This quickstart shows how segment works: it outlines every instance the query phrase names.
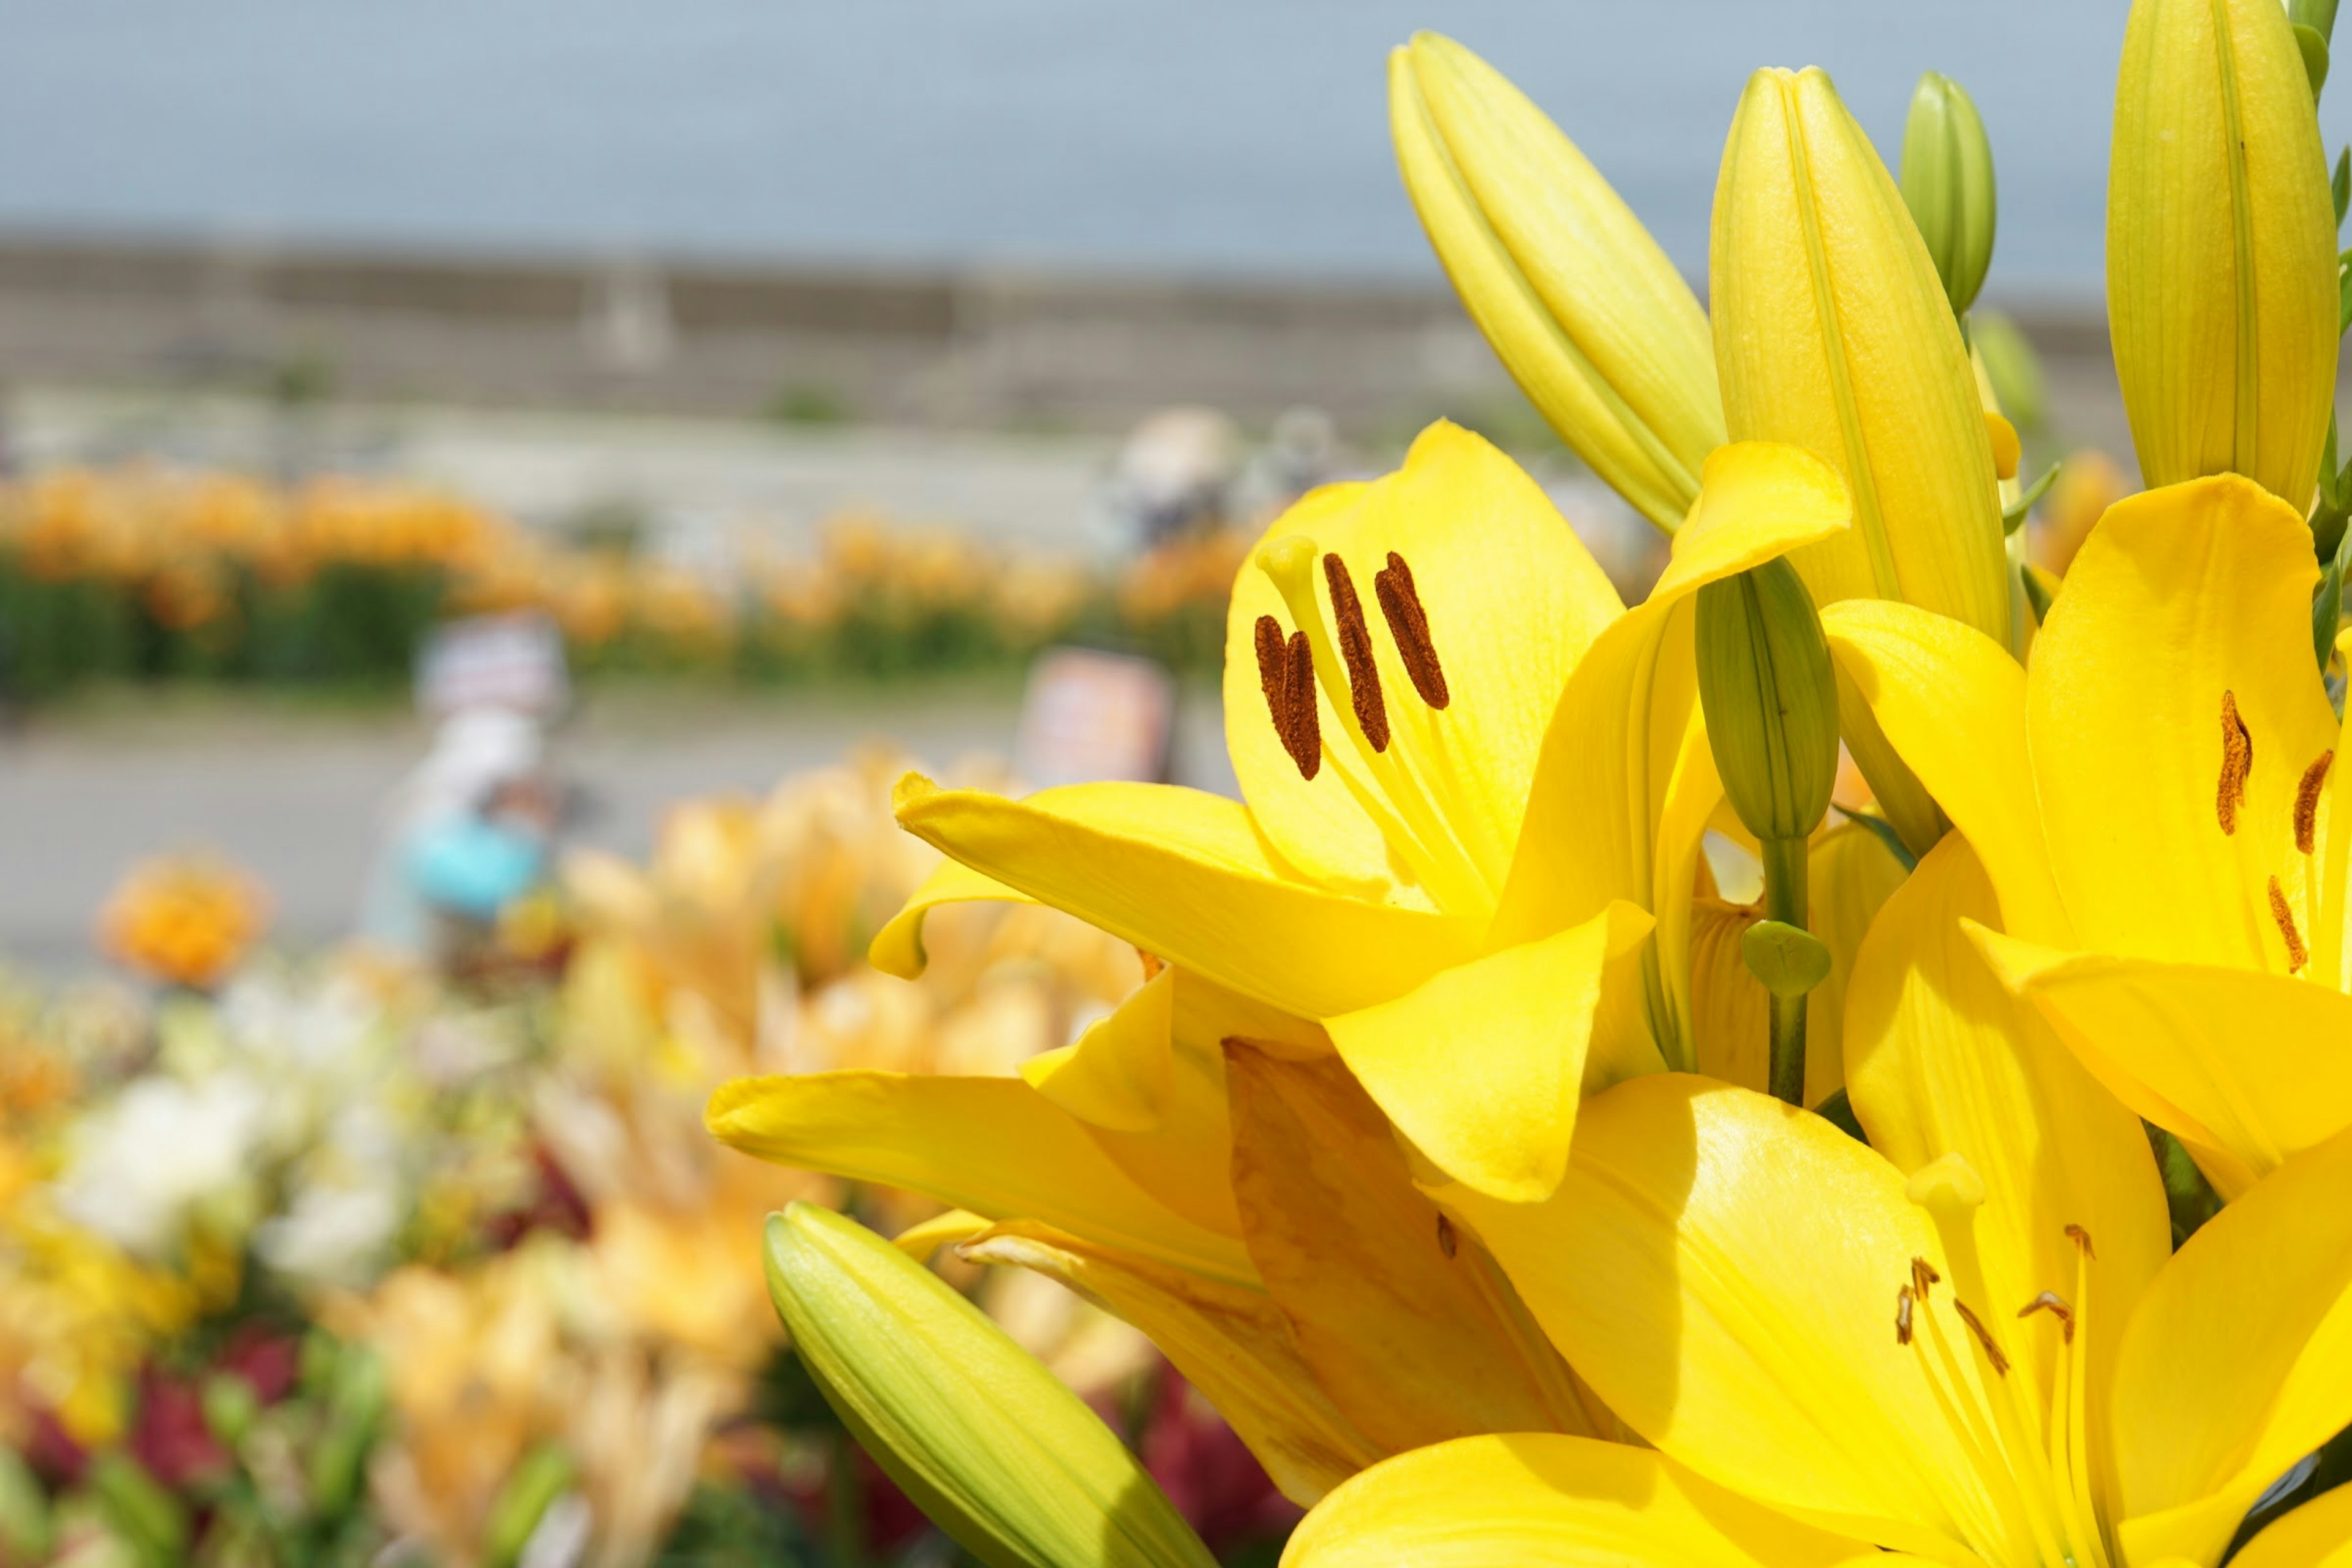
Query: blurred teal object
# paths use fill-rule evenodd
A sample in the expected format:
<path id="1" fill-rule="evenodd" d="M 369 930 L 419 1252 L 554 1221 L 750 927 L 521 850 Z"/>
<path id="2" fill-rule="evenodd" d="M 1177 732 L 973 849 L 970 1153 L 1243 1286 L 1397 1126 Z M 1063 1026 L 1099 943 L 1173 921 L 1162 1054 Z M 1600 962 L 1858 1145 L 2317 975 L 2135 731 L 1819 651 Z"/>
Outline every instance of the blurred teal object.
<path id="1" fill-rule="evenodd" d="M 408 856 L 409 877 L 418 893 L 431 905 L 477 920 L 488 921 L 541 879 L 546 861 L 546 845 L 536 836 L 470 816 L 457 816 L 423 829 L 412 842 Z"/>

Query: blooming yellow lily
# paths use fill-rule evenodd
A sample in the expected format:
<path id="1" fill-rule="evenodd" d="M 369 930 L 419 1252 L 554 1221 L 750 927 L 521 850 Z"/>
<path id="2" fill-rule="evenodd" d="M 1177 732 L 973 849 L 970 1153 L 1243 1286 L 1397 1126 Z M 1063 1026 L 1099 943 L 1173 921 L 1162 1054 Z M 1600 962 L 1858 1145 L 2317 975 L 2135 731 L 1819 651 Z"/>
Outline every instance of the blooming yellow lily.
<path id="1" fill-rule="evenodd" d="M 1625 612 L 1565 523 L 1525 474 L 1481 439 L 1443 423 L 1425 432 L 1394 476 L 1318 490 L 1276 522 L 1234 593 L 1225 681 L 1228 742 L 1246 805 L 1168 786 L 1114 784 L 1053 789 L 1022 802 L 903 782 L 899 820 L 959 861 L 876 942 L 883 968 L 919 954 L 913 922 L 944 898 L 1002 897 L 1004 886 L 1063 909 L 1242 997 L 1322 1025 L 1349 1068 L 1394 1123 L 1440 1167 L 1498 1197 L 1542 1197 L 1563 1169 L 1579 1092 L 1628 1073 L 1696 1061 L 1689 1016 L 1688 932 L 1699 840 L 1720 794 L 1696 700 L 1687 598 L 1701 585 L 1843 529 L 1845 495 L 1826 466 L 1792 447 L 1741 443 L 1716 452 L 1666 572 L 1643 605 Z M 1622 1020 L 1603 1006 L 1604 977 L 1614 967 L 1637 998 Z"/>
<path id="2" fill-rule="evenodd" d="M 2296 511 L 2248 479 L 2222 475 L 2119 501 L 2089 536 L 2024 671 L 1980 634 L 1903 605 L 1845 604 L 1823 616 L 1833 651 L 1906 761 L 1979 850 L 1999 890 L 2005 933 L 1983 938 L 2001 972 L 2134 1110 L 2179 1135 L 2224 1196 L 2239 1194 L 2284 1161 L 2352 1124 L 2352 954 L 2346 939 L 2346 903 L 2352 891 L 2352 813 L 2343 809 L 2342 732 L 2313 663 L 2306 627 L 2315 572 L 2308 529 Z"/>
<path id="3" fill-rule="evenodd" d="M 2163 1194 L 2139 1127 L 1999 983 L 1960 925 L 1999 919 L 1992 888 L 1967 842 L 1943 843 L 1886 906 L 1862 952 L 1848 1008 L 1848 1084 L 1871 1146 L 1761 1094 L 1695 1077 L 1657 1075 L 1620 1085 L 1585 1106 L 1569 1176 L 1548 1204 L 1501 1205 L 1454 1185 L 1434 1195 L 1495 1251 L 1551 1338 L 1654 1453 L 1557 1436 L 1478 1436 L 1402 1457 L 1353 1479 L 1311 1513 L 1285 1556 L 1291 1568 L 1407 1561 L 1801 1565 L 1908 1560 L 1988 1568 L 2123 1568 L 2218 1562 L 2246 1510 L 2275 1477 L 2352 1419 L 2352 1212 L 2332 1198 L 2352 1176 L 2352 1133 L 2292 1159 L 2171 1256 Z M 2339 1507 L 2297 1527 L 2302 1542 L 2346 1523 Z M 2298 1562 L 2258 1540 L 2242 1562 Z"/>

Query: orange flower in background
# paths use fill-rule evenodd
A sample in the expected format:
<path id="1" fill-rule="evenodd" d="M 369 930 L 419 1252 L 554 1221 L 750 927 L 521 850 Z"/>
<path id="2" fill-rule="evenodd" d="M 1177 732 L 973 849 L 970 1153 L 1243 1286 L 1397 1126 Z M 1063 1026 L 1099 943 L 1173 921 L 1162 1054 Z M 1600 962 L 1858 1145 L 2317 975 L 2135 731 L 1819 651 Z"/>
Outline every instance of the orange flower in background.
<path id="1" fill-rule="evenodd" d="M 134 867 L 111 893 L 99 919 L 99 942 L 107 955 L 157 980 L 207 990 L 233 970 L 266 930 L 269 913 L 268 891 L 250 875 L 215 856 L 194 854 L 153 858 Z"/>
<path id="2" fill-rule="evenodd" d="M 2137 489 L 2121 468 L 2102 451 L 2087 447 L 2067 457 L 2059 477 L 2034 517 L 2031 535 L 2032 559 L 2042 569 L 2063 576 L 2094 525 L 2111 505 Z"/>

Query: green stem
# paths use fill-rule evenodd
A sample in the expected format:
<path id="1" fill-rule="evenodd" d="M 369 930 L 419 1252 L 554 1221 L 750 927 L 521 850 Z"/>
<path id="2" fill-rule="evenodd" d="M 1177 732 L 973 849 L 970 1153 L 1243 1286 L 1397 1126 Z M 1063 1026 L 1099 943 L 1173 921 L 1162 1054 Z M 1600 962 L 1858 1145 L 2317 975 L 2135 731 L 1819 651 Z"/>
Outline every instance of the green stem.
<path id="1" fill-rule="evenodd" d="M 1769 1088 L 1773 1096 L 1793 1105 L 1803 1105 L 1806 1070 L 1806 996 L 1785 998 L 1775 995 L 1769 1001 Z M 1761 843 L 1765 877 L 1764 908 L 1766 918 L 1801 929 L 1808 929 L 1808 841 L 1801 837 L 1764 839 Z"/>

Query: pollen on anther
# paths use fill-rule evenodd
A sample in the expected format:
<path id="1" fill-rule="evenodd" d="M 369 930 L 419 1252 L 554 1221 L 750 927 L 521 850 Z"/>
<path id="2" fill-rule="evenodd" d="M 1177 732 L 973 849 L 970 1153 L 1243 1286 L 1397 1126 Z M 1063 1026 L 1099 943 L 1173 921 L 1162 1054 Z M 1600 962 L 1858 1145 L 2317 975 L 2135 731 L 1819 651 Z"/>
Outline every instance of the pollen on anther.
<path id="1" fill-rule="evenodd" d="M 1365 738 L 1376 752 L 1385 752 L 1391 737 L 1381 680 L 1365 616 L 1345 562 L 1336 553 L 1325 553 L 1323 563 L 1341 651 L 1347 672 L 1353 710 Z"/>
<path id="2" fill-rule="evenodd" d="M 1912 1289 L 1916 1297 L 1923 1301 L 1928 1299 L 1931 1286 L 1941 1281 L 1942 1276 L 1925 1258 L 1916 1257 L 1911 1261 Z"/>
<path id="3" fill-rule="evenodd" d="M 1311 650 L 1305 632 L 1294 632 L 1286 639 L 1275 616 L 1260 616 L 1254 627 L 1263 691 L 1276 734 L 1304 780 L 1313 780 L 1320 771 L 1321 749 Z"/>
<path id="4" fill-rule="evenodd" d="M 1432 639 L 1426 615 L 1419 597 L 1410 565 L 1393 550 L 1387 554 L 1387 566 L 1375 574 L 1376 595 L 1411 680 L 1426 705 L 1434 710 L 1444 710 L 1450 704 L 1450 690 Z"/>
<path id="5" fill-rule="evenodd" d="M 1905 1284 L 1898 1291 L 1895 1322 L 1896 1340 L 1899 1346 L 1908 1346 L 1913 1341 L 1913 1318 L 1915 1299 L 1912 1287 Z"/>
<path id="6" fill-rule="evenodd" d="M 2251 736 L 2240 715 L 2232 690 L 2224 690 L 2221 711 L 2222 758 L 2216 798 L 2217 820 L 2224 835 L 2234 835 L 2239 812 L 2244 801 L 2246 784 L 2251 772 L 2252 754 Z"/>
<path id="7" fill-rule="evenodd" d="M 2061 1321 L 2063 1341 L 2070 1345 L 2074 1338 L 2075 1321 L 2072 1308 L 2053 1291 L 2042 1290 L 2017 1313 L 2021 1321 L 2038 1311 L 2049 1311 Z"/>
<path id="8" fill-rule="evenodd" d="M 2085 1228 L 2076 1224 L 2069 1224 L 2064 1228 L 2064 1234 L 2074 1242 L 2086 1258 L 2095 1262 L 2096 1257 L 2091 1236 Z"/>
<path id="9" fill-rule="evenodd" d="M 2333 749 L 2323 752 L 2305 772 L 2299 783 L 2293 817 L 2294 839 L 2298 851 L 2306 855 L 2314 854 L 2315 847 L 2315 818 L 2322 790 L 2333 760 Z"/>
<path id="10" fill-rule="evenodd" d="M 1451 1259 L 1456 1257 L 1458 1249 L 1458 1239 L 1454 1226 L 1448 1216 L 1441 1213 L 1436 1219 L 1436 1237 L 1439 1248 L 1444 1258 Z"/>
<path id="11" fill-rule="evenodd" d="M 2273 875 L 2268 879 L 2267 890 L 2270 910 L 2286 945 L 2290 973 L 2299 972 L 2308 961 L 2308 950 L 2297 930 L 2289 903 L 2277 878 Z"/>

